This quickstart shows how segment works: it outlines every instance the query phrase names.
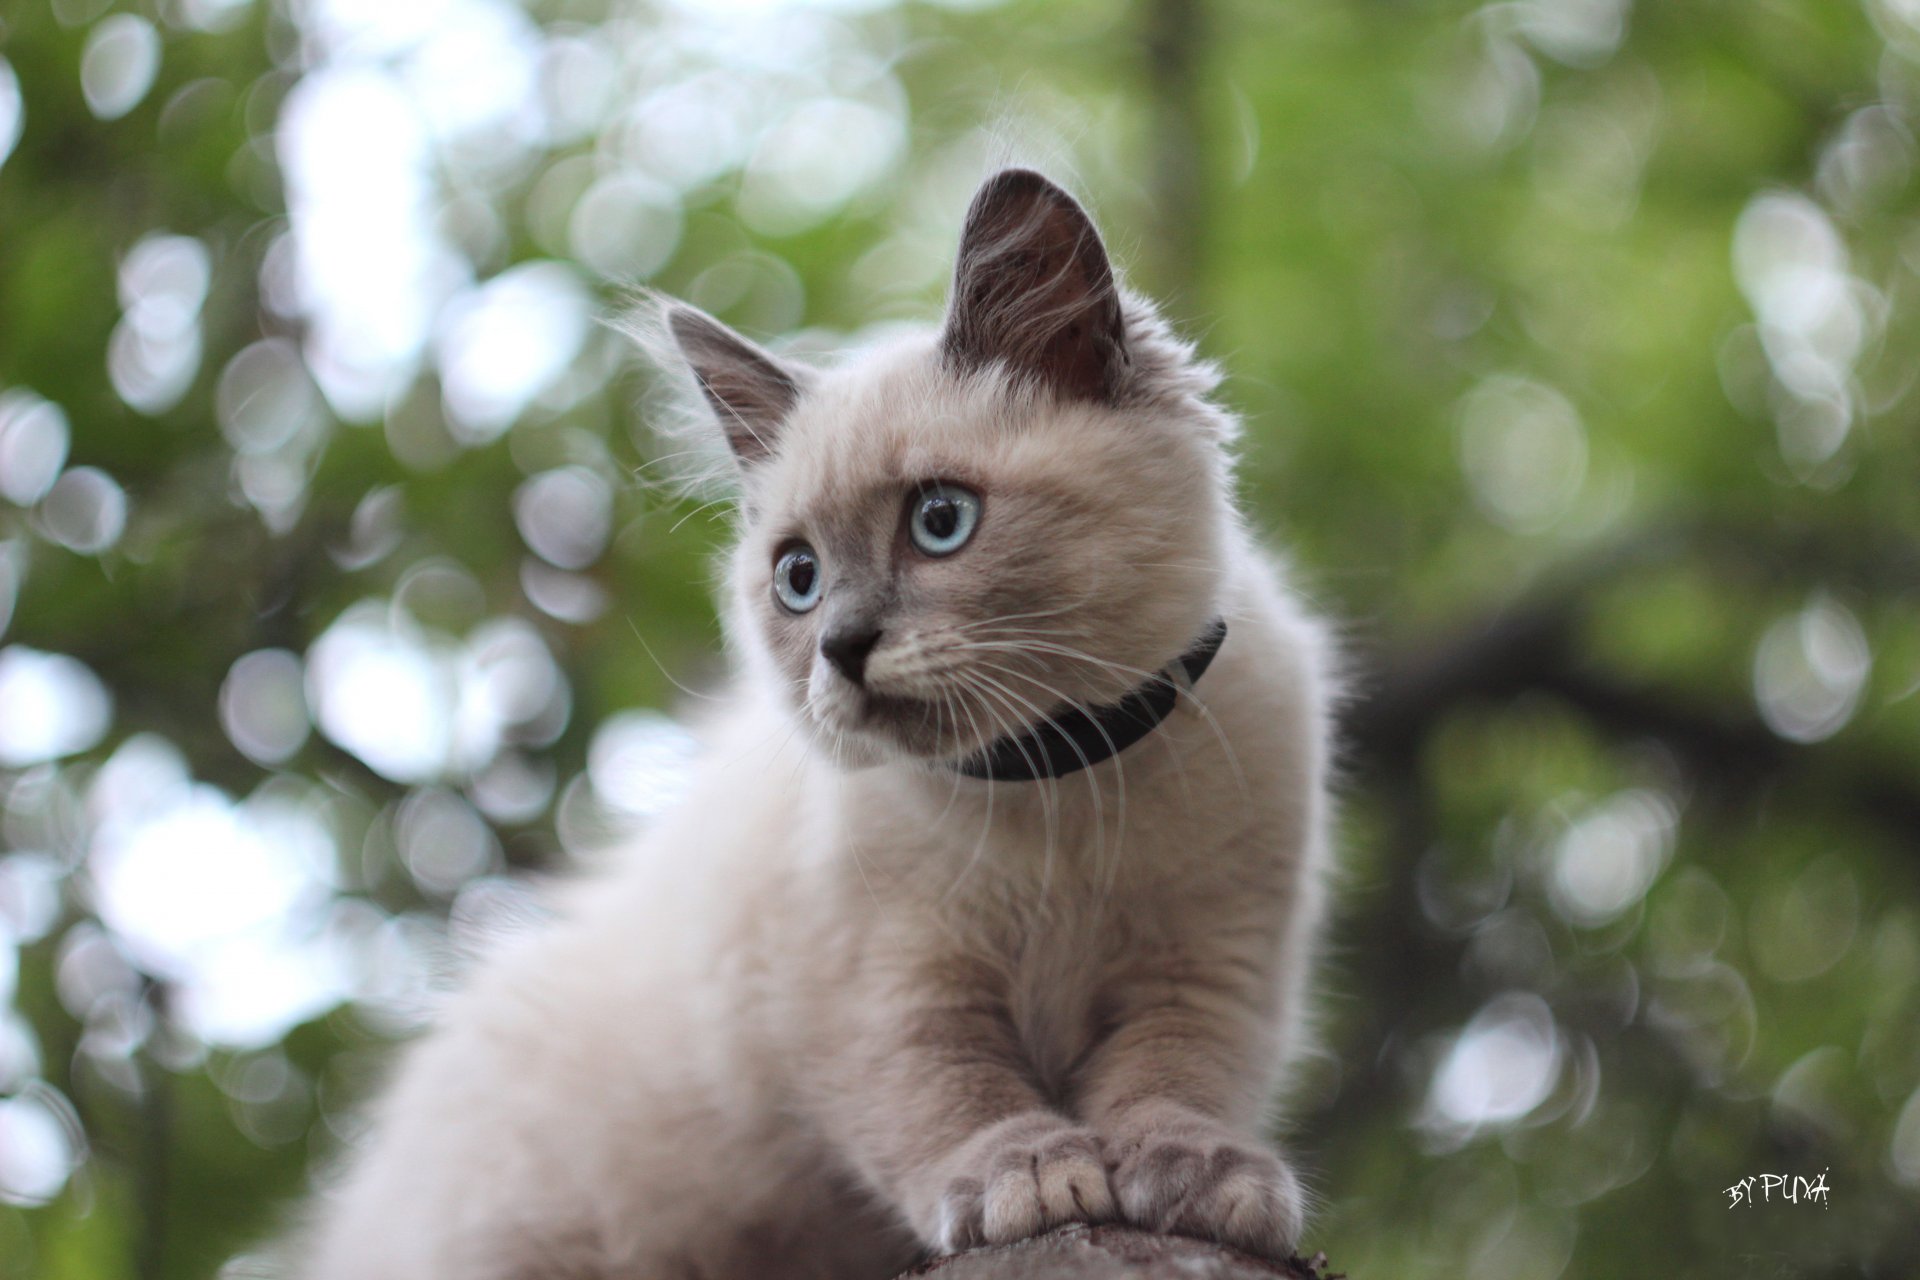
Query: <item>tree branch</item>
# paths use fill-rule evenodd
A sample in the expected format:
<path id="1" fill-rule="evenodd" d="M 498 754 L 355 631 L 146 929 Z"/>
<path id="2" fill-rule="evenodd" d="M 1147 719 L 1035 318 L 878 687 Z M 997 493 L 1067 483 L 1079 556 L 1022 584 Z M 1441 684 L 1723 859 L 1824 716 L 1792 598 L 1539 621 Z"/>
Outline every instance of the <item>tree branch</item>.
<path id="1" fill-rule="evenodd" d="M 1201 102 L 1206 17 L 1201 0 L 1153 0 L 1144 10 L 1143 46 L 1153 115 L 1152 161 L 1157 228 L 1158 264 L 1162 277 L 1155 292 L 1166 302 L 1191 310 L 1201 277 L 1206 233 L 1205 180 L 1206 139 L 1203 135 Z"/>
<path id="2" fill-rule="evenodd" d="M 1324 1254 L 1309 1260 L 1293 1257 L 1281 1262 L 1259 1259 L 1207 1241 L 1155 1233 L 1120 1225 L 1072 1225 L 1014 1244 L 978 1249 L 928 1262 L 899 1278 L 938 1276 L 939 1280 L 1275 1280 L 1345 1280 L 1340 1274 L 1327 1272 Z"/>
<path id="3" fill-rule="evenodd" d="M 1450 641 L 1412 653 L 1378 657 L 1345 726 L 1364 773 L 1395 773 L 1411 767 L 1439 720 L 1458 706 L 1505 700 L 1533 690 L 1561 698 L 1611 737 L 1656 739 L 1672 749 L 1696 778 L 1730 793 L 1748 795 L 1790 776 L 1816 775 L 1842 806 L 1900 833 L 1920 829 L 1920 789 L 1897 764 L 1839 745 L 1790 743 L 1777 735 L 1749 708 L 1701 705 L 1685 692 L 1622 681 L 1581 658 L 1579 638 L 1601 587 L 1625 574 L 1686 550 L 1717 560 L 1765 561 L 1774 570 L 1786 559 L 1810 577 L 1812 565 L 1826 566 L 1820 576 L 1862 582 L 1889 594 L 1904 593 L 1920 578 L 1912 554 L 1879 550 L 1873 557 L 1832 556 L 1812 536 L 1783 536 L 1771 542 L 1749 540 L 1728 529 L 1656 530 L 1564 570 L 1547 586 L 1463 628 Z"/>

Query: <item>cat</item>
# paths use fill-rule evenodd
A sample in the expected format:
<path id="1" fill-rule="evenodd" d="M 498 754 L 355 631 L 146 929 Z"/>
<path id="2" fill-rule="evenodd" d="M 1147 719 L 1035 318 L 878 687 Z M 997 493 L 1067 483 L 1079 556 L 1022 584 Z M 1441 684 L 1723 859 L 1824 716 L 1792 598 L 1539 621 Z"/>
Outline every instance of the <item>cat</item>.
<path id="1" fill-rule="evenodd" d="M 687 796 L 612 865 L 560 891 L 553 924 L 481 966 L 375 1108 L 370 1140 L 319 1203 L 303 1274 L 313 1280 L 885 1277 L 928 1255 L 1023 1238 L 1062 1223 L 1120 1221 L 1283 1256 L 1301 1236 L 1307 1196 L 1293 1168 L 1262 1136 L 1285 1067 L 1297 1057 L 1328 860 L 1332 640 L 1237 514 L 1231 484 L 1236 420 L 1212 399 L 1219 375 L 1120 283 L 1082 205 L 1036 171 L 1007 168 L 983 183 L 966 215 L 945 323 L 824 368 L 783 361 L 689 306 L 660 301 L 651 326 L 737 466 L 740 506 L 722 606 L 736 672 Z"/>

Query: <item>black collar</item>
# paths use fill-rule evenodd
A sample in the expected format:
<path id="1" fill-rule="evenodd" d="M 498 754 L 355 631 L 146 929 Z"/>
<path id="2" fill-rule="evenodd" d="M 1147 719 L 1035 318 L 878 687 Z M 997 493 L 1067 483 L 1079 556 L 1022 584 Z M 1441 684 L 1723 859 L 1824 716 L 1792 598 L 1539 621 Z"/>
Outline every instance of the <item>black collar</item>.
<path id="1" fill-rule="evenodd" d="M 1223 644 L 1227 629 L 1225 619 L 1214 619 L 1193 646 L 1168 666 L 1116 702 L 1087 710 L 1076 708 L 1053 715 L 1018 735 L 1003 736 L 955 766 L 963 774 L 980 779 L 1019 781 L 1055 778 L 1086 768 L 1122 751 L 1155 730 L 1173 709 L 1182 687 L 1190 687 L 1205 672 Z"/>

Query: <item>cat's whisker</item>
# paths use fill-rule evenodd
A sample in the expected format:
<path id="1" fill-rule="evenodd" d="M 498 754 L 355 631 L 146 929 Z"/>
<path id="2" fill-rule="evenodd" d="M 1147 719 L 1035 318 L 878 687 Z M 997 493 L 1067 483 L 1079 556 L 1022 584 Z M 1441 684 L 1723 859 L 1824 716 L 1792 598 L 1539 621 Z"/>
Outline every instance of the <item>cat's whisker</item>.
<path id="1" fill-rule="evenodd" d="M 788 681 L 788 695 L 796 700 L 802 708 L 802 714 L 785 717 L 785 732 L 780 735 L 780 743 L 772 751 L 777 756 L 784 754 L 797 734 L 809 725 L 812 718 L 805 714 L 807 703 L 804 681 Z M 774 729 L 760 736 L 738 753 L 733 759 L 760 750 L 779 732 L 779 725 Z M 796 753 L 796 765 L 801 756 Z"/>
<path id="2" fill-rule="evenodd" d="M 1105 821 L 1102 800 L 1097 778 L 1092 771 L 1092 764 L 1083 750 L 1069 739 L 1075 753 L 1080 759 L 1082 772 L 1087 776 L 1095 822 L 1096 846 L 1096 862 L 1105 846 Z M 1000 682 L 977 671 L 970 672 L 972 677 L 982 681 L 1005 697 L 1025 706 L 1039 721 L 1059 726 L 1057 720 L 1031 700 L 1024 697 Z M 1031 767 L 1033 762 L 1024 745 L 1020 745 L 1020 738 L 1016 736 L 1014 740 Z M 1052 843 L 1050 838 L 1048 847 L 1047 874 L 1051 872 Z M 1035 774 L 1042 772 L 1036 768 Z"/>
<path id="3" fill-rule="evenodd" d="M 1107 741 L 1116 768 L 1116 824 L 1119 828 L 1114 855 L 1109 863 L 1104 893 L 1110 895 L 1116 886 L 1120 866 L 1126 819 L 1125 766 L 1124 753 L 1113 751 L 1111 737 L 1101 728 L 1102 735 Z M 1211 712 L 1197 697 L 1186 691 L 1208 722 L 1233 767 L 1242 793 L 1246 794 L 1246 782 L 1237 757 Z M 1019 655 L 1035 646 L 1004 642 L 979 645 L 981 649 Z M 1057 689 L 1049 688 L 1033 677 L 1025 676 L 1066 705 L 1085 712 L 1085 706 Z M 1067 651 L 1067 656 L 1133 671 L 1124 664 L 1113 663 L 1065 646 L 1055 646 Z M 1184 753 L 1175 753 L 1183 791 L 1192 794 L 1188 765 Z M 976 658 L 981 664 L 1013 674 L 1012 669 Z"/>
<path id="4" fill-rule="evenodd" d="M 990 775 L 985 779 L 987 800 L 980 833 L 969 858 L 942 897 L 942 903 L 949 901 L 971 874 L 981 860 L 991 831 L 995 801 L 994 780 Z M 978 703 L 981 714 L 986 717 L 988 726 L 996 735 L 1004 729 L 997 723 L 991 707 L 983 699 Z M 968 709 L 968 718 L 977 736 L 979 723 L 974 720 L 972 709 Z"/>
<path id="5" fill-rule="evenodd" d="M 735 505 L 735 500 L 730 496 L 716 498 L 700 504 L 680 517 L 669 529 L 669 533 L 676 533 L 686 523 L 701 513 L 714 507 Z"/>
<path id="6" fill-rule="evenodd" d="M 693 698 L 719 703 L 725 702 L 726 699 L 690 688 L 672 675 L 647 643 L 630 613 L 625 618 L 636 639 L 663 676 L 679 691 Z"/>
<path id="7" fill-rule="evenodd" d="M 1092 664 L 1142 680 L 1158 678 L 1161 674 L 1096 656 L 1079 649 L 1052 641 L 988 641 L 969 642 L 955 647 L 959 649 L 996 650 L 1003 653 L 1027 654 L 1044 653 Z M 1177 699 L 1184 698 L 1209 726 L 1226 756 L 1243 796 L 1248 794 L 1248 784 L 1244 770 L 1228 736 L 1212 711 L 1195 691 L 1176 681 L 1174 686 Z"/>
<path id="8" fill-rule="evenodd" d="M 1041 796 L 1046 822 L 1046 842 L 1043 855 L 1043 870 L 1041 886 L 1041 898 L 1045 901 L 1050 889 L 1057 843 L 1060 835 L 1063 809 L 1060 800 L 1060 781 L 1056 776 L 1035 770 L 1041 774 L 1037 781 L 1042 787 Z M 1096 785 L 1093 797 L 1097 825 L 1099 822 L 1099 793 Z M 1025 748 L 1021 747 L 1022 757 L 1028 759 L 1030 767 L 1033 763 Z M 1008 712 L 1018 721 L 1022 718 L 1015 713 L 1017 709 L 1010 706 Z M 1032 704 L 1023 698 L 1019 700 L 1031 708 Z M 998 683 L 982 676 L 998 688 Z M 1024 731 L 1015 728 L 1016 735 Z"/>
<path id="9" fill-rule="evenodd" d="M 1025 620 L 1055 617 L 1075 610 L 1093 598 L 1091 592 L 1056 608 L 1008 615 L 997 615 L 957 625 L 951 629 L 957 634 L 983 627 Z"/>
<path id="10" fill-rule="evenodd" d="M 951 811 L 958 798 L 965 775 L 956 769 L 951 771 L 952 781 L 947 800 L 933 822 L 932 826 L 939 827 Z M 953 736 L 958 737 L 960 733 L 959 694 L 950 690 L 941 690 L 938 695 L 944 708 L 953 719 Z"/>
<path id="11" fill-rule="evenodd" d="M 1217 572 L 1219 565 L 1196 561 L 1162 561 L 1128 560 L 1128 567 L 1133 569 L 1148 568 L 1163 568 L 1181 570 L 1205 574 Z"/>
<path id="12" fill-rule="evenodd" d="M 1103 860 L 1106 847 L 1103 798 L 1091 763 L 1083 750 L 1069 739 L 1070 744 L 1081 762 L 1081 772 L 1087 776 L 1096 823 L 1096 866 Z M 1124 834 L 1125 809 L 1124 764 L 1119 751 L 1105 728 L 1093 720 L 1108 748 L 1108 758 L 1114 760 L 1116 767 L 1116 835 L 1113 857 L 1116 866 L 1119 855 L 1119 846 Z M 1060 691 L 1014 669 L 990 662 L 979 663 L 1015 678 L 1025 679 L 1066 707 L 1084 712 L 1086 708 Z M 1053 715 L 1042 712 L 1030 699 L 1019 699 L 1040 715 L 1042 720 L 1058 727 L 1058 721 Z"/>
<path id="13" fill-rule="evenodd" d="M 876 911 L 883 910 L 881 899 L 868 873 L 866 862 L 857 840 L 852 833 L 848 833 L 847 847 L 855 863 L 856 869 Z M 835 746 L 837 751 L 839 735 L 836 730 L 834 734 Z"/>
<path id="14" fill-rule="evenodd" d="M 1011 692 L 991 677 L 970 671 L 970 679 L 980 682 L 975 685 L 980 694 L 996 700 L 1006 711 L 1014 726 L 1005 730 L 1029 768 L 1042 781 L 1057 781 L 1045 775 L 1021 739 L 1020 711 Z M 1058 834 L 1057 811 L 1058 789 L 1041 789 L 1041 806 L 1046 834 L 1046 850 L 1043 861 L 1050 876 L 1054 856 L 1054 840 Z"/>
<path id="15" fill-rule="evenodd" d="M 643 489 L 653 488 L 662 485 L 662 481 L 650 477 L 646 474 L 651 469 L 664 466 L 670 462 L 689 457 L 711 457 L 712 450 L 704 448 L 690 448 L 670 452 L 653 457 L 629 469 L 629 476 L 636 485 Z"/>

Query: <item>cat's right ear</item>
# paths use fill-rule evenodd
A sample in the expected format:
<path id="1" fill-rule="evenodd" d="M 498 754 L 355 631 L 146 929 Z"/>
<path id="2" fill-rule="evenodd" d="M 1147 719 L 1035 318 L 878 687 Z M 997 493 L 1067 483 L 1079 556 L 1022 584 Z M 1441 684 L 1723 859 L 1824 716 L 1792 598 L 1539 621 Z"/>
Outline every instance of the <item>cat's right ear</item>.
<path id="1" fill-rule="evenodd" d="M 752 465 L 770 455 L 781 426 L 799 398 L 802 376 L 767 352 L 705 313 L 677 303 L 667 309 L 666 326 L 724 433 L 730 447 L 742 465 Z"/>
<path id="2" fill-rule="evenodd" d="M 1129 362 L 1121 302 L 1107 254 L 1088 214 L 1068 193 L 1035 171 L 1015 168 L 1001 171 L 983 183 L 967 214 L 957 259 L 950 308 L 940 343 L 949 365 L 965 370 L 999 364 L 1070 399 L 1104 402 L 1114 398 Z"/>

